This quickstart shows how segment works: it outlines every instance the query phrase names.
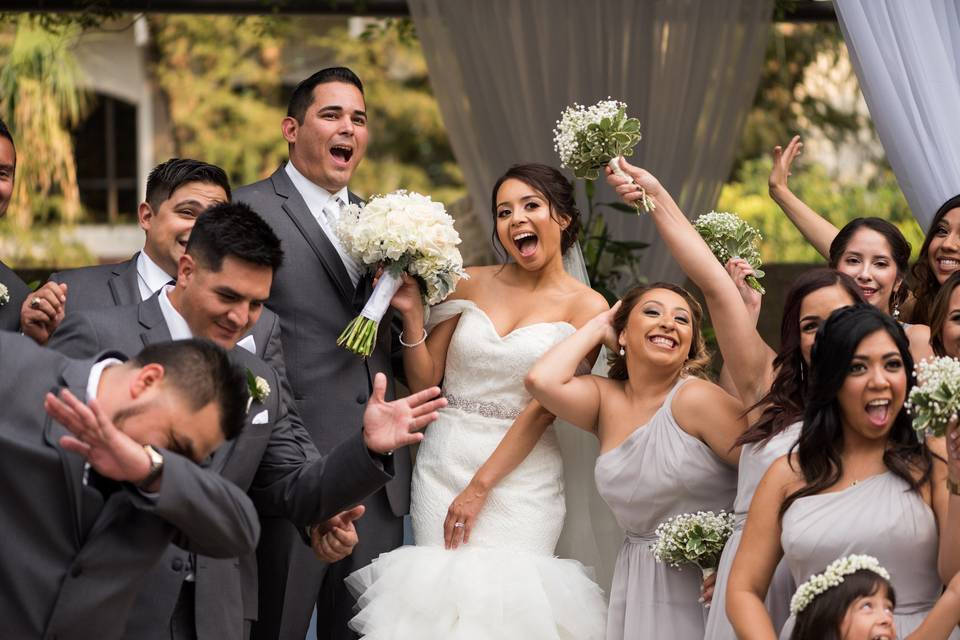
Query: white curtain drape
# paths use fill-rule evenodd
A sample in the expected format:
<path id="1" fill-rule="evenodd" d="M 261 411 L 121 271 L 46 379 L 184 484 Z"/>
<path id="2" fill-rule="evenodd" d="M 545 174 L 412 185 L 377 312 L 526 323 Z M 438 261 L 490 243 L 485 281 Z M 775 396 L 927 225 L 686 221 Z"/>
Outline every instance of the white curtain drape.
<path id="1" fill-rule="evenodd" d="M 960 2 L 954 0 L 834 0 L 840 25 L 871 116 L 899 184 L 916 218 L 924 229 L 928 227 L 937 209 L 949 198 L 960 193 L 960 31 Z"/>
<path id="2" fill-rule="evenodd" d="M 630 115 L 640 118 L 643 137 L 632 160 L 651 170 L 669 189 L 687 215 L 699 215 L 713 206 L 731 167 L 745 116 L 755 94 L 772 12 L 772 0 L 470 0 L 409 0 L 408 4 L 422 45 L 440 110 L 477 211 L 489 211 L 490 190 L 496 178 L 512 164 L 535 161 L 560 166 L 553 148 L 552 130 L 563 109 L 573 103 L 590 104 L 610 96 L 628 103 Z M 649 279 L 676 279 L 681 275 L 664 248 L 655 243 L 644 254 L 643 270 Z M 650 221 L 613 213 L 607 217 L 617 238 L 651 240 L 654 230 Z M 613 195 L 600 179 L 597 201 L 612 201 Z"/>

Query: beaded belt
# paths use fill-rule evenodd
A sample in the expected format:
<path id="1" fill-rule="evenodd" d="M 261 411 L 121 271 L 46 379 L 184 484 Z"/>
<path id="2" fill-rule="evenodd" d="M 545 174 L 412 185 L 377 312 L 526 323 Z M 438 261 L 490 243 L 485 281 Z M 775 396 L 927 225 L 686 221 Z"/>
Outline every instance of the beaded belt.
<path id="1" fill-rule="evenodd" d="M 499 403 L 479 401 L 466 398 L 451 394 L 443 394 L 448 402 L 448 407 L 490 418 L 509 420 L 514 420 L 520 414 L 521 410 L 511 408 Z"/>

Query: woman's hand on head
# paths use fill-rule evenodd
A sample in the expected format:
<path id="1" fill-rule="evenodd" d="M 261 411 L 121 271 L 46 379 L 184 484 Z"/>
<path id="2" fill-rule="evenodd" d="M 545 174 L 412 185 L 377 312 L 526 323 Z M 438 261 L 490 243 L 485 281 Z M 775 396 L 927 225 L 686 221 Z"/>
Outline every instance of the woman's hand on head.
<path id="1" fill-rule="evenodd" d="M 620 348 L 619 339 L 613 325 L 614 318 L 621 305 L 621 301 L 618 300 L 612 307 L 603 311 L 590 320 L 589 323 L 602 330 L 603 334 L 602 344 L 613 353 L 618 352 Z"/>

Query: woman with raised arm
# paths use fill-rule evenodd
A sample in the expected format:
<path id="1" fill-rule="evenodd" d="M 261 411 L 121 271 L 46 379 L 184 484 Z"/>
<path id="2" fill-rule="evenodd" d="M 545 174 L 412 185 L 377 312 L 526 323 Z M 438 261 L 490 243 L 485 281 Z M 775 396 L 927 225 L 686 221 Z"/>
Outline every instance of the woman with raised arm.
<path id="1" fill-rule="evenodd" d="M 696 567 L 674 568 L 658 563 L 649 549 L 657 524 L 675 515 L 695 511 L 730 509 L 734 495 L 739 448 L 734 443 L 743 431 L 742 405 L 716 385 L 700 377 L 708 360 L 701 331 L 702 309 L 684 289 L 666 282 L 632 288 L 613 309 L 603 312 L 544 355 L 527 374 L 526 387 L 550 413 L 598 436 L 601 452 L 595 467 L 596 486 L 627 534 L 617 560 L 607 621 L 607 639 L 640 638 L 702 639 L 707 613 L 698 602 L 702 576 Z M 580 363 L 604 343 L 614 349 L 608 378 L 590 375 L 575 376 Z"/>
<path id="2" fill-rule="evenodd" d="M 850 277 L 830 269 L 812 269 L 796 279 L 787 295 L 781 325 L 780 350 L 777 354 L 766 344 L 755 328 L 755 319 L 743 304 L 738 287 L 747 299 L 760 296 L 748 287 L 735 285 L 703 240 L 666 191 L 650 173 L 622 161 L 621 166 L 635 180 L 634 184 L 614 175 L 608 175 L 608 181 L 629 205 L 639 197 L 638 184 L 657 200 L 657 208 L 650 213 L 662 239 L 684 271 L 704 294 L 724 362 L 724 367 L 745 406 L 751 407 L 750 427 L 737 442 L 743 446 L 739 463 L 737 493 L 734 505 L 735 529 L 722 554 L 715 588 L 704 595 L 713 599 L 705 637 L 710 640 L 733 639 L 735 635 L 726 615 L 725 602 L 726 585 L 752 497 L 759 481 L 771 463 L 790 449 L 798 435 L 813 339 L 820 324 L 836 309 L 862 300 L 859 288 Z M 778 569 L 768 594 L 767 605 L 776 626 L 783 625 L 789 614 L 789 602 L 794 586 L 786 565 Z M 732 268 L 735 281 L 740 282 L 753 271 L 743 260 L 734 260 Z"/>
<path id="3" fill-rule="evenodd" d="M 895 618 L 899 638 L 915 629 L 934 605 L 943 588 L 960 569 L 960 551 L 955 543 L 960 523 L 960 498 L 948 491 L 946 454 L 936 455 L 919 439 L 903 406 L 912 385 L 912 360 L 903 330 L 892 318 L 870 305 L 862 304 L 836 311 L 818 331 L 811 358 L 810 387 L 797 448 L 775 462 L 763 477 L 751 504 L 743 536 L 730 577 L 727 610 L 739 638 L 772 640 L 778 636 L 762 600 L 775 568 L 783 557 L 798 585 L 836 558 L 853 553 L 875 556 L 889 572 L 900 596 Z M 960 464 L 951 448 L 949 476 L 956 481 Z M 789 638 L 794 622 L 790 619 L 778 637 Z M 930 441 L 930 446 L 943 451 L 943 441 Z"/>
<path id="4" fill-rule="evenodd" d="M 363 636 L 428 639 L 467 638 L 572 638 L 602 639 L 606 607 L 601 591 L 577 561 L 556 559 L 553 555 L 564 521 L 563 467 L 552 417 L 523 388 L 523 376 L 540 355 L 607 307 L 604 298 L 565 272 L 562 254 L 576 242 L 580 222 L 572 185 L 559 171 L 542 164 L 512 166 L 494 185 L 492 206 L 496 238 L 513 261 L 501 266 L 473 268 L 448 301 L 432 308 L 427 325 L 417 283 L 408 277 L 391 304 L 403 315 L 404 369 L 412 391 L 442 382 L 448 405 L 420 445 L 412 480 L 411 511 L 415 544 L 385 554 L 347 579 L 362 608 L 350 625 Z M 592 364 L 598 352 L 582 354 Z"/>

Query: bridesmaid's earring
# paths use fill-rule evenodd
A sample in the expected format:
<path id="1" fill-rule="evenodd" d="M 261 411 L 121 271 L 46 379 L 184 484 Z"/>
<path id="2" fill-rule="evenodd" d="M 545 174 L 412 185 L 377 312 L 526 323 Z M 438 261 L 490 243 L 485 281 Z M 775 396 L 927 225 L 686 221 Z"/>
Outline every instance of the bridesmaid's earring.
<path id="1" fill-rule="evenodd" d="M 625 356 L 625 349 L 622 345 L 619 351 L 619 355 L 622 357 Z"/>

